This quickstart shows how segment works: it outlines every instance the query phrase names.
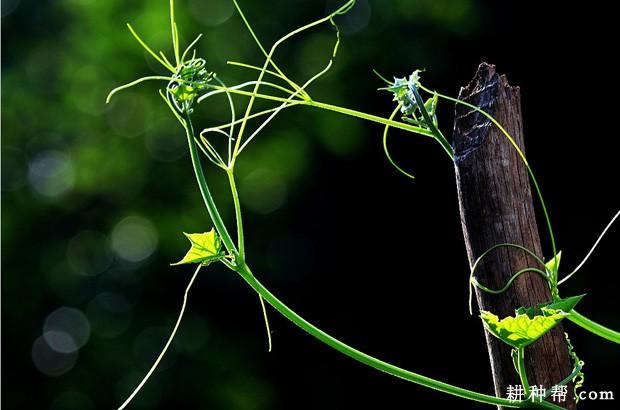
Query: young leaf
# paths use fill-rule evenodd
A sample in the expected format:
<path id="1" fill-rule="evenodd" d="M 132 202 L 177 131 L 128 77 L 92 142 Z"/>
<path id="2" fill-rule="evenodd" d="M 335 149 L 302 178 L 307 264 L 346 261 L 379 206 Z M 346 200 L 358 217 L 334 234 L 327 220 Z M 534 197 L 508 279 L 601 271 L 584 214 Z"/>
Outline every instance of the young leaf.
<path id="1" fill-rule="evenodd" d="M 546 308 L 551 309 L 560 310 L 569 313 L 575 306 L 586 294 L 574 296 L 558 300 L 558 301 L 550 303 L 545 306 Z"/>
<path id="2" fill-rule="evenodd" d="M 568 314 L 585 295 L 585 294 L 569 297 L 552 302 L 545 303 L 535 306 L 526 308 L 522 307 L 516 310 L 516 314 L 525 314 L 529 317 L 532 318 L 537 315 L 544 315 L 544 309 L 553 310 L 559 310 L 564 312 Z"/>
<path id="3" fill-rule="evenodd" d="M 174 265 L 199 263 L 205 266 L 212 262 L 223 258 L 224 254 L 221 250 L 221 240 L 213 228 L 211 231 L 204 233 L 194 233 L 192 234 L 184 233 L 191 243 L 191 248 L 183 258 L 181 261 L 171 264 Z"/>
<path id="4" fill-rule="evenodd" d="M 567 314 L 563 311 L 545 308 L 542 308 L 543 315 L 537 315 L 531 318 L 526 314 L 517 313 L 515 316 L 509 316 L 501 320 L 495 315 L 487 311 L 482 311 L 480 316 L 486 329 L 496 337 L 513 347 L 518 348 L 524 347 L 532 343 L 541 337 L 563 319 Z"/>
<path id="5" fill-rule="evenodd" d="M 437 94 L 434 94 L 433 97 L 428 98 L 424 105 L 426 109 L 430 116 L 436 115 L 435 114 L 436 108 L 438 100 L 438 98 Z"/>
<path id="6" fill-rule="evenodd" d="M 562 252 L 561 251 L 557 253 L 557 255 L 545 263 L 545 267 L 548 273 L 557 272 L 561 259 Z"/>

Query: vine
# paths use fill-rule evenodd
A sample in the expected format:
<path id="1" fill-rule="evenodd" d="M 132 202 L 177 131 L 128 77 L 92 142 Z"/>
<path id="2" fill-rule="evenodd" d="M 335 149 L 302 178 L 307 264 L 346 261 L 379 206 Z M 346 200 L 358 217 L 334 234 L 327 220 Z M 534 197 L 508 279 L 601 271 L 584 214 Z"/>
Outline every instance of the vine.
<path id="1" fill-rule="evenodd" d="M 169 0 L 170 25 L 173 59 L 168 59 L 164 53 L 153 51 L 128 23 L 128 28 L 135 39 L 170 74 L 146 76 L 118 87 L 110 92 L 107 101 L 119 92 L 147 81 L 161 81 L 167 84 L 158 92 L 185 132 L 192 165 L 201 196 L 214 226 L 209 232 L 185 234 L 191 244 L 190 250 L 176 265 L 193 264 L 197 267 L 186 288 L 181 309 L 172 333 L 156 361 L 143 379 L 119 409 L 124 409 L 135 397 L 156 369 L 174 337 L 183 317 L 190 290 L 201 268 L 218 261 L 236 273 L 257 293 L 262 309 L 271 351 L 271 338 L 265 302 L 300 328 L 332 348 L 364 364 L 397 377 L 452 395 L 487 404 L 516 408 L 561 409 L 545 400 L 548 394 L 536 401 L 524 368 L 525 348 L 536 341 L 563 319 L 570 320 L 584 329 L 616 343 L 620 343 L 620 333 L 605 327 L 576 312 L 574 308 L 584 295 L 561 298 L 558 286 L 574 275 L 585 263 L 620 213 L 616 214 L 581 263 L 570 273 L 559 280 L 560 253 L 557 249 L 549 215 L 539 184 L 529 163 L 513 138 L 497 120 L 479 107 L 429 89 L 420 83 L 420 69 L 405 77 L 389 81 L 379 75 L 386 84 L 381 90 L 391 93 L 397 106 L 388 118 L 315 100 L 307 91 L 308 87 L 330 70 L 337 55 L 340 42 L 340 33 L 334 19 L 348 12 L 355 5 L 355 0 L 346 1 L 340 8 L 320 19 L 289 32 L 273 44 L 269 51 L 262 44 L 236 0 L 232 0 L 242 20 L 264 57 L 262 66 L 230 61 L 230 66 L 258 73 L 256 79 L 228 87 L 215 73 L 209 70 L 205 59 L 197 57 L 195 47 L 201 36 L 196 37 L 181 53 L 173 0 Z M 362 352 L 331 336 L 304 319 L 275 296 L 256 278 L 246 260 L 243 219 L 235 177 L 235 165 L 245 149 L 282 110 L 299 105 L 354 117 L 384 125 L 383 146 L 387 159 L 401 173 L 414 178 L 395 162 L 389 152 L 387 140 L 389 128 L 396 128 L 435 140 L 450 159 L 455 160 L 452 146 L 440 130 L 437 117 L 437 106 L 440 99 L 463 105 L 486 116 L 511 143 L 528 170 L 542 209 L 551 243 L 553 257 L 546 263 L 532 251 L 517 244 L 498 244 L 485 251 L 472 266 L 470 272 L 470 313 L 473 287 L 489 293 L 498 294 L 505 292 L 521 274 L 535 273 L 542 276 L 548 283 L 553 300 L 537 306 L 517 308 L 515 315 L 500 319 L 491 312 L 481 311 L 480 317 L 486 330 L 513 348 L 513 360 L 527 397 L 521 400 L 510 400 L 465 389 L 403 369 Z M 300 85 L 287 76 L 273 59 L 279 46 L 299 34 L 322 24 L 328 24 L 335 28 L 336 38 L 331 58 L 323 69 Z M 476 279 L 475 272 L 481 261 L 492 252 L 502 247 L 519 249 L 531 255 L 540 266 L 519 270 L 499 289 L 488 288 Z M 234 239 L 221 216 L 205 177 L 201 153 L 210 163 L 225 172 L 233 202 L 236 228 Z M 192 115 L 199 103 L 223 94 L 230 109 L 230 121 L 217 126 L 207 127 L 196 133 Z M 575 389 L 583 383 L 583 362 L 577 357 L 570 340 L 566 337 L 574 367 L 571 374 L 555 385 L 562 386 L 576 380 Z M 242 118 L 237 118 L 232 95 L 246 96 L 248 101 Z M 254 112 L 254 102 L 258 99 L 276 103 L 276 107 Z M 216 148 L 210 138 L 225 138 L 227 142 L 224 152 Z M 259 118 L 264 120 L 250 133 L 250 121 Z M 422 91 L 430 96 L 424 99 Z M 401 119 L 395 119 L 400 111 Z"/>

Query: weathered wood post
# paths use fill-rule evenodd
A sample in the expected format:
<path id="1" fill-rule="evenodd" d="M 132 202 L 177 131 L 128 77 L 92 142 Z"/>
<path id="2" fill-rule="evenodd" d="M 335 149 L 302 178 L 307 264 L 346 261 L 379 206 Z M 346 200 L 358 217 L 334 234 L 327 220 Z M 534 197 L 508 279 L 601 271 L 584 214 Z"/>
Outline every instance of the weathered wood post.
<path id="1" fill-rule="evenodd" d="M 462 227 L 470 265 L 487 249 L 498 243 L 516 243 L 534 251 L 537 256 L 543 257 L 535 215 L 527 170 L 513 146 L 486 117 L 462 105 L 457 105 L 454 126 L 455 169 Z M 480 107 L 495 117 L 516 140 L 523 150 L 524 143 L 519 88 L 510 86 L 505 76 L 496 74 L 495 66 L 482 63 L 472 81 L 460 91 L 459 98 Z M 541 339 L 526 348 L 526 367 L 530 385 L 542 385 L 546 390 L 569 375 L 572 369 L 562 327 L 559 325 Z M 479 308 L 496 313 L 500 318 L 514 314 L 514 309 L 520 306 L 530 306 L 551 300 L 550 291 L 543 278 L 534 273 L 526 273 L 518 278 L 506 293 L 495 295 L 475 290 Z M 484 286 L 497 289 L 502 287 L 516 270 L 527 267 L 540 267 L 534 259 L 518 249 L 501 248 L 487 256 L 475 275 Z M 485 331 L 496 394 L 505 398 L 508 385 L 521 385 L 510 355 L 511 348 Z M 570 384 L 566 402 L 554 404 L 571 409 L 575 408 Z"/>

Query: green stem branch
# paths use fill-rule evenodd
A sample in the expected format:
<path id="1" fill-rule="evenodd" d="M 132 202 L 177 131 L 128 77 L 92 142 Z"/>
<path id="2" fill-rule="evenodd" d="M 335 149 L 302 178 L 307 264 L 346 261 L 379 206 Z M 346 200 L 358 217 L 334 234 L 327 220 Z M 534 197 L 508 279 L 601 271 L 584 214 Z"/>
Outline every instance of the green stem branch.
<path id="1" fill-rule="evenodd" d="M 526 399 L 530 399 L 530 386 L 528 381 L 526 372 L 525 368 L 524 353 L 524 347 L 518 347 L 517 350 L 517 359 L 518 371 L 524 391 Z"/>
<path id="2" fill-rule="evenodd" d="M 256 291 L 260 298 L 266 301 L 285 317 L 320 341 L 340 352 L 364 364 L 397 377 L 446 393 L 467 399 L 489 404 L 515 408 L 531 408 L 556 409 L 561 408 L 546 402 L 534 403 L 525 400 L 515 401 L 476 392 L 433 379 L 401 368 L 364 353 L 350 346 L 331 336 L 304 319 L 277 298 L 256 279 L 243 259 L 241 259 L 216 207 L 203 174 L 193 134 L 193 129 L 189 114 L 185 113 L 187 124 L 186 128 L 192 161 L 201 193 L 206 206 L 225 245 L 235 256 L 235 264 L 226 263 L 229 268 L 233 269 Z M 238 196 L 235 185 L 231 185 L 234 197 Z"/>
<path id="3" fill-rule="evenodd" d="M 228 91 L 232 94 L 236 94 L 250 97 L 254 96 L 257 98 L 279 102 L 293 103 L 295 105 L 303 105 L 322 109 L 346 115 L 389 126 L 429 137 L 435 138 L 435 135 L 429 130 L 402 122 L 387 119 L 382 117 L 351 109 L 313 100 L 294 100 L 292 101 L 287 98 L 251 92 L 237 89 L 233 89 L 214 85 L 210 85 L 211 88 L 217 90 Z M 205 99 L 201 97 L 196 101 L 201 102 Z"/>
<path id="4" fill-rule="evenodd" d="M 572 322 L 586 330 L 587 330 L 599 336 L 615 343 L 620 344 L 620 332 L 613 330 L 601 325 L 573 310 L 572 310 L 567 318 Z"/>
<path id="5" fill-rule="evenodd" d="M 413 86 L 409 88 L 413 93 L 417 103 L 419 107 L 425 122 L 436 139 L 444 149 L 450 157 L 454 160 L 454 153 L 452 147 L 445 137 L 435 125 L 435 124 L 428 113 L 425 107 L 424 102 L 416 87 Z"/>
<path id="6" fill-rule="evenodd" d="M 221 217 L 209 188 L 203 171 L 195 138 L 194 130 L 190 115 L 187 111 L 184 114 L 185 128 L 189 146 L 191 160 L 192 164 L 199 188 L 202 197 L 209 214 L 228 252 L 235 254 L 237 253 L 235 245 Z"/>
<path id="7" fill-rule="evenodd" d="M 342 353 L 364 364 L 397 377 L 452 395 L 488 404 L 516 408 L 562 409 L 559 407 L 546 402 L 538 403 L 533 403 L 526 400 L 515 401 L 476 392 L 433 379 L 401 368 L 371 356 L 356 349 L 333 337 L 315 326 L 300 316 L 283 303 L 258 281 L 246 264 L 239 266 L 235 266 L 235 271 L 266 301 L 285 317 L 302 329 L 325 344 Z"/>
<path id="8" fill-rule="evenodd" d="M 245 245 L 243 227 L 242 216 L 238 192 L 236 186 L 234 175 L 234 168 L 227 168 L 226 171 L 228 178 L 234 204 L 236 218 L 238 251 L 240 256 L 242 260 L 245 260 Z"/>

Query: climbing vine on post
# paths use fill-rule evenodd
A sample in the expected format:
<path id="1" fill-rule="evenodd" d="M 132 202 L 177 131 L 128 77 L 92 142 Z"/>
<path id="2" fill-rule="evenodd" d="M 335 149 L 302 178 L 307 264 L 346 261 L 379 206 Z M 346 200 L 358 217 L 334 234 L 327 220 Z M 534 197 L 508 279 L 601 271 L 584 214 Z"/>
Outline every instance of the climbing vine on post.
<path id="1" fill-rule="evenodd" d="M 559 409 L 556 404 L 528 399 L 512 400 L 465 389 L 393 365 L 358 350 L 326 333 L 300 316 L 266 288 L 250 268 L 251 261 L 246 260 L 243 220 L 235 176 L 236 163 L 241 160 L 243 152 L 282 110 L 295 106 L 309 107 L 329 113 L 349 116 L 384 125 L 384 148 L 389 160 L 402 172 L 411 176 L 392 160 L 385 142 L 390 128 L 397 128 L 435 141 L 452 162 L 455 158 L 452 146 L 440 130 L 437 115 L 438 101 L 442 99 L 461 104 L 487 117 L 512 144 L 526 166 L 534 185 L 545 216 L 553 247 L 553 259 L 559 260 L 548 214 L 541 192 L 530 165 L 510 134 L 490 115 L 476 106 L 431 90 L 422 85 L 419 69 L 406 77 L 384 80 L 383 93 L 390 93 L 396 104 L 394 112 L 387 117 L 315 100 L 306 89 L 321 77 L 333 66 L 340 44 L 340 35 L 334 18 L 347 12 L 355 5 L 355 0 L 346 1 L 333 12 L 286 34 L 267 49 L 256 34 L 237 0 L 232 0 L 240 16 L 264 58 L 262 64 L 228 61 L 229 65 L 257 76 L 239 84 L 227 85 L 209 68 L 208 59 L 196 56 L 195 44 L 200 40 L 200 35 L 181 52 L 178 27 L 175 17 L 174 0 L 169 0 L 172 57 L 151 48 L 132 26 L 128 25 L 131 34 L 153 59 L 160 63 L 165 74 L 143 77 L 111 90 L 108 102 L 119 92 L 147 81 L 161 81 L 160 96 L 184 132 L 199 193 L 213 225 L 202 232 L 185 234 L 190 243 L 189 251 L 176 265 L 194 264 L 196 269 L 186 289 L 177 322 L 158 358 L 143 379 L 119 409 L 127 407 L 151 376 L 168 349 L 182 319 L 191 288 L 201 269 L 208 269 L 208 264 L 221 263 L 237 275 L 256 292 L 262 308 L 269 337 L 266 302 L 279 313 L 324 344 L 364 364 L 402 379 L 452 395 L 491 405 L 519 408 Z M 514 318 L 499 318 L 492 312 L 482 312 L 481 317 L 489 331 L 516 349 L 516 368 L 525 388 L 528 378 L 521 365 L 526 346 L 547 332 L 563 319 L 569 319 L 591 332 L 620 344 L 620 334 L 604 327 L 576 313 L 570 303 L 560 297 L 558 287 L 568 276 L 559 280 L 559 263 L 554 263 L 537 273 L 544 276 L 553 296 L 552 305 L 538 307 L 526 306 L 520 307 Z M 323 25 L 334 27 L 336 33 L 331 58 L 322 70 L 300 83 L 290 78 L 275 60 L 276 52 L 283 43 L 290 41 L 303 32 Z M 228 183 L 235 214 L 234 228 L 223 219 L 205 177 L 205 171 L 211 173 L 218 172 Z M 216 98 L 230 108 L 230 117 L 219 124 L 197 127 L 193 115 L 203 102 Z M 556 385 L 565 385 L 580 375 L 582 364 L 577 361 L 571 374 L 566 379 L 555 381 Z M 243 116 L 237 118 L 233 95 L 247 98 Z M 254 104 L 257 99 L 272 103 L 272 107 L 257 112 Z M 471 285 L 486 291 L 476 279 L 475 271 L 478 261 L 472 265 Z M 225 142 L 220 150 L 215 139 Z M 399 111 L 402 118 L 395 118 Z"/>

